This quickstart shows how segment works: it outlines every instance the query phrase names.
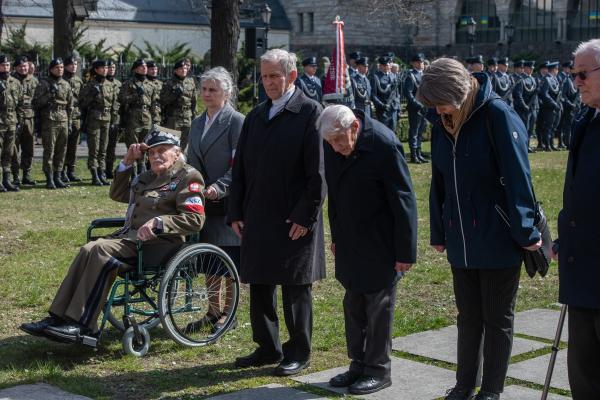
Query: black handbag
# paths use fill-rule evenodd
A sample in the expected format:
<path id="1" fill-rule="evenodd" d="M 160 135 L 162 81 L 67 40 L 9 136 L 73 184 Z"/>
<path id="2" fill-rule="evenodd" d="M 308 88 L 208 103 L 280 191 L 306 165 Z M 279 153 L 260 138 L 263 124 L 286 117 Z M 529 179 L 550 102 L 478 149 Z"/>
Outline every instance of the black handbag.
<path id="1" fill-rule="evenodd" d="M 542 246 L 538 249 L 534 251 L 523 249 L 523 258 L 526 272 L 532 278 L 538 273 L 543 277 L 547 274 L 551 260 L 551 249 L 553 244 L 551 234 L 545 213 L 540 202 L 536 201 L 535 193 L 532 186 L 532 190 L 535 203 L 534 220 L 534 225 L 540 233 L 542 241 Z M 506 186 L 501 172 L 498 155 L 489 121 L 486 114 L 487 132 L 494 155 L 496 166 L 500 175 L 499 181 L 502 186 Z"/>

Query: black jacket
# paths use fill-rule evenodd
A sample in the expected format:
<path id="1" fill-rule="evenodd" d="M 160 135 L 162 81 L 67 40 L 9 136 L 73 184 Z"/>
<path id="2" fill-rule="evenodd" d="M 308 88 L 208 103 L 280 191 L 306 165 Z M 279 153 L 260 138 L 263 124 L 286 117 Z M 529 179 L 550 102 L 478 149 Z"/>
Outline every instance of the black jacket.
<path id="1" fill-rule="evenodd" d="M 335 266 L 337 278 L 346 289 L 368 294 L 391 286 L 395 276 L 395 262 L 412 263 L 416 262 L 417 220 L 417 208 L 409 172 L 404 157 L 402 146 L 392 131 L 377 121 L 364 116 L 361 111 L 354 110 L 362 125 L 354 152 L 347 158 L 336 152 L 325 142 L 325 162 L 328 187 L 328 209 L 332 239 L 336 246 Z"/>

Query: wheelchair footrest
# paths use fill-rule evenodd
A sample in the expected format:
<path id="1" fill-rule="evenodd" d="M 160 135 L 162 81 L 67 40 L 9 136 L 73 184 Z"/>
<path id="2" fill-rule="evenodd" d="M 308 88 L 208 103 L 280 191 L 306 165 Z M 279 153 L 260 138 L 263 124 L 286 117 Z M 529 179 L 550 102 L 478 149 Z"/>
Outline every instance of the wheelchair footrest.
<path id="1" fill-rule="evenodd" d="M 98 337 L 82 335 L 77 338 L 80 340 L 83 345 L 89 346 L 95 348 L 97 347 L 98 339 Z"/>

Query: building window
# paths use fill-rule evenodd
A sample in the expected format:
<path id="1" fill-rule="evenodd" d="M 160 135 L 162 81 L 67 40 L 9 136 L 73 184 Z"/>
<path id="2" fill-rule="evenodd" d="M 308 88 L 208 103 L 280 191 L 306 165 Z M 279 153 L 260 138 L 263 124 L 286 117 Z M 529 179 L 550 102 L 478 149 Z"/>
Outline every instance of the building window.
<path id="1" fill-rule="evenodd" d="M 496 6 L 494 0 L 465 0 L 461 8 L 461 12 L 457 21 L 456 34 L 456 43 L 467 43 L 469 40 L 468 36 L 467 23 L 472 17 L 477 23 L 475 41 L 482 43 L 494 43 L 500 40 L 500 21 L 496 14 Z"/>
<path id="2" fill-rule="evenodd" d="M 558 23 L 554 7 L 554 0 L 516 0 L 515 7 L 511 14 L 510 21 L 516 28 L 514 40 L 520 42 L 549 42 L 557 39 L 558 29 Z"/>
<path id="3" fill-rule="evenodd" d="M 298 32 L 304 32 L 304 14 L 302 13 L 298 13 Z"/>
<path id="4" fill-rule="evenodd" d="M 314 32 L 314 14 L 313 12 L 309 12 L 308 14 L 307 12 L 307 31 L 310 32 Z"/>
<path id="5" fill-rule="evenodd" d="M 586 41 L 593 38 L 598 38 L 600 35 L 600 5 L 598 1 L 594 0 L 572 0 L 568 3 L 573 6 L 569 8 L 568 12 L 566 28 L 567 40 L 580 41 Z"/>

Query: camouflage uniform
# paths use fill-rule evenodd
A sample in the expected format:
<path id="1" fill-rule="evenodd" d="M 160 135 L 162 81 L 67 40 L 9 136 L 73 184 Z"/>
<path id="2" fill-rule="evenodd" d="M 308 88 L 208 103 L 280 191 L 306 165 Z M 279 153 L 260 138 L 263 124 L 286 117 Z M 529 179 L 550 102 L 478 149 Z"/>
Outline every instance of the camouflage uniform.
<path id="1" fill-rule="evenodd" d="M 20 82 L 23 96 L 21 104 L 17 108 L 18 129 L 15 139 L 15 149 L 12 158 L 12 171 L 13 177 L 17 180 L 19 169 L 23 170 L 23 184 L 36 184 L 31 179 L 30 174 L 34 153 L 34 142 L 35 138 L 34 125 L 34 120 L 35 114 L 32 106 L 32 102 L 36 88 L 39 83 L 38 79 L 30 75 L 22 75 L 15 72 L 14 77 Z"/>
<path id="2" fill-rule="evenodd" d="M 106 157 L 106 163 L 105 172 L 107 176 L 112 179 L 112 169 L 116 156 L 116 147 L 118 142 L 122 127 L 120 124 L 121 119 L 120 109 L 121 105 L 119 99 L 119 94 L 123 84 L 121 81 L 112 76 L 107 76 L 107 81 L 111 83 L 114 87 L 115 92 L 117 96 L 117 102 L 115 111 L 112 113 L 109 134 Z"/>
<path id="3" fill-rule="evenodd" d="M 81 181 L 74 174 L 76 162 L 76 153 L 80 138 L 81 130 L 81 113 L 79 105 L 79 97 L 84 84 L 83 80 L 78 76 L 65 71 L 63 78 L 70 84 L 72 90 L 73 100 L 73 107 L 71 117 L 71 122 L 69 128 L 69 133 L 67 145 L 67 149 L 65 159 L 65 164 L 67 171 L 67 178 L 71 181 Z"/>
<path id="4" fill-rule="evenodd" d="M 165 127 L 181 131 L 181 148 L 184 149 L 187 144 L 187 138 L 192 120 L 195 114 L 197 94 L 195 82 L 193 78 L 189 77 L 181 78 L 175 74 L 171 79 L 165 82 L 160 93 L 160 101 L 162 116 L 162 120 Z"/>
<path id="5" fill-rule="evenodd" d="M 17 109 L 20 105 L 23 97 L 21 86 L 18 80 L 6 73 L 0 74 L 0 157 L 3 174 L 2 184 L 0 184 L 0 193 L 7 190 L 16 191 L 19 189 L 11 184 L 11 161 L 14 149 L 17 121 Z"/>

